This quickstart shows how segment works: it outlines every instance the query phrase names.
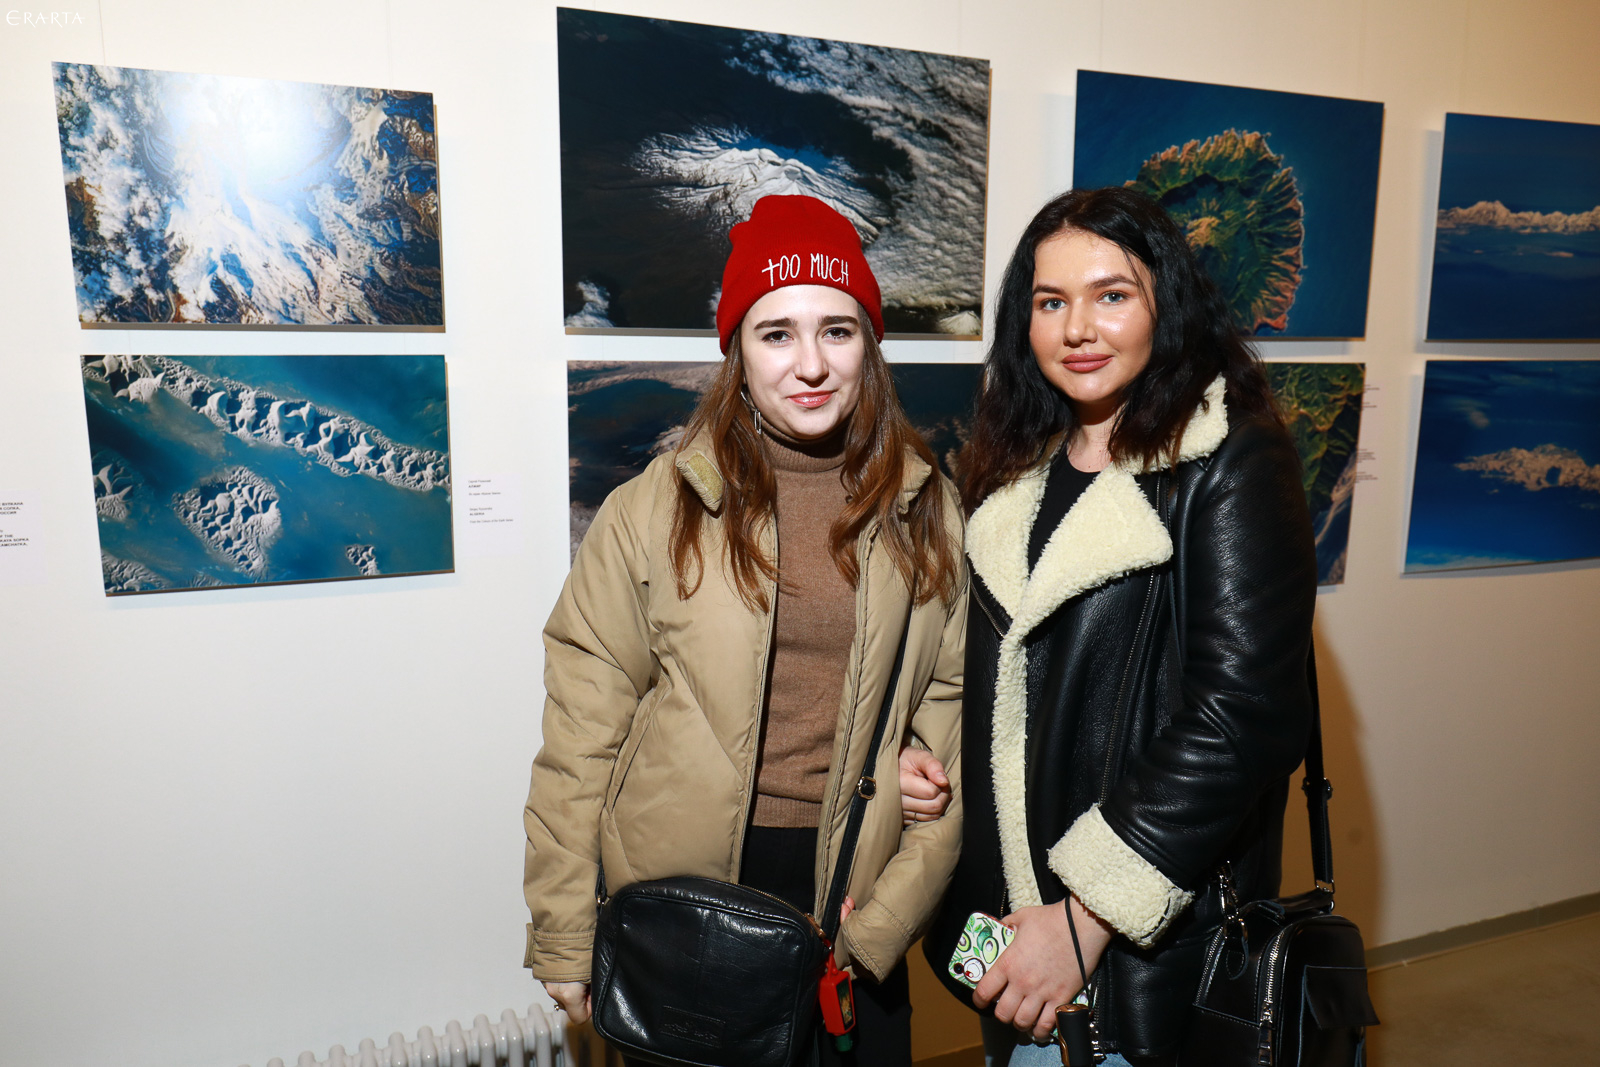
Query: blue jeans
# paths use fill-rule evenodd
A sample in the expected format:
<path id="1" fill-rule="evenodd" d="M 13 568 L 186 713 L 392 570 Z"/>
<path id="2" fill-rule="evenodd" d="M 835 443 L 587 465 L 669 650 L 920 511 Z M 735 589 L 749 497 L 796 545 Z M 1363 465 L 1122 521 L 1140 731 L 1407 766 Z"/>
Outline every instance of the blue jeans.
<path id="1" fill-rule="evenodd" d="M 981 1018 L 981 1025 L 986 1067 L 1061 1067 L 1061 1054 L 1057 1045 L 1038 1046 L 1023 1038 L 1015 1029 L 988 1016 Z M 1129 1067 L 1128 1062 L 1119 1054 L 1110 1054 L 1099 1067 Z"/>

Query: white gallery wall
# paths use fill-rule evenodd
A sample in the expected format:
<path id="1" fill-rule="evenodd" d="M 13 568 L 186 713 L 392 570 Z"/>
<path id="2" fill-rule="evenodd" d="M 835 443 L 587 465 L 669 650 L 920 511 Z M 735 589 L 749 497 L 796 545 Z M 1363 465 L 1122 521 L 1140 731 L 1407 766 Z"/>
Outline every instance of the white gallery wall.
<path id="1" fill-rule="evenodd" d="M 522 959 L 520 805 L 540 730 L 540 628 L 567 569 L 566 360 L 712 357 L 711 340 L 566 336 L 562 318 L 554 5 L 334 0 L 241 4 L 51 0 L 62 20 L 0 18 L 0 494 L 33 502 L 36 566 L 0 592 L 0 1063 L 233 1067 L 500 1010 L 536 999 Z M 1443 357 L 1600 358 L 1598 345 L 1441 345 L 1422 342 L 1445 111 L 1600 123 L 1600 6 L 1586 0 L 832 0 L 815 3 L 709 0 L 595 4 L 611 10 L 980 57 L 993 62 L 987 291 L 1031 211 L 1070 181 L 1075 70 L 1085 68 L 1379 100 L 1387 105 L 1367 339 L 1266 344 L 1267 358 L 1365 362 L 1372 392 L 1361 443 L 1374 455 L 1355 497 L 1346 583 L 1318 600 L 1341 904 L 1375 945 L 1600 891 L 1600 565 L 1400 577 L 1423 361 Z M 438 112 L 447 331 L 82 330 L 78 328 L 49 64 L 55 60 L 432 91 Z M 454 575 L 107 599 L 102 593 L 78 355 L 103 352 L 183 354 L 440 353 L 449 359 L 454 477 L 515 476 L 525 507 L 522 538 L 499 553 L 469 536 L 459 495 Z M 978 342 L 896 342 L 891 359 L 977 361 Z"/>

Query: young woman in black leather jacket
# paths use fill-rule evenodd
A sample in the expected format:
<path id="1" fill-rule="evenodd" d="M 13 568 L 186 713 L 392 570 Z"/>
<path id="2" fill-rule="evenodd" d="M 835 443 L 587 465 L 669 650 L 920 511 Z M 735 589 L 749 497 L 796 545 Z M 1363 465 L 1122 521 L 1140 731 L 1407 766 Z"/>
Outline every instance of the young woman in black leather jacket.
<path id="1" fill-rule="evenodd" d="M 1278 887 L 1286 781 L 1304 753 L 1311 709 L 1306 676 L 1316 576 L 1312 536 L 1297 457 L 1258 362 L 1180 231 L 1152 199 L 1121 188 L 1066 193 L 1047 204 L 1027 228 L 1004 276 L 973 436 L 962 458 L 973 607 L 969 614 L 964 737 L 966 812 L 962 858 L 926 948 L 940 975 L 970 912 L 1002 915 L 1016 938 L 973 992 L 950 981 L 951 990 L 983 1011 L 990 1067 L 1060 1062 L 1053 1048 L 1037 1047 L 1054 1026 L 1054 1009 L 1082 989 L 1067 909 L 1090 977 L 1099 1040 L 1111 1063 L 1169 1064 L 1181 1043 L 1207 940 L 1222 918 L 1218 874 L 1226 862 L 1238 893 L 1270 897 Z"/>

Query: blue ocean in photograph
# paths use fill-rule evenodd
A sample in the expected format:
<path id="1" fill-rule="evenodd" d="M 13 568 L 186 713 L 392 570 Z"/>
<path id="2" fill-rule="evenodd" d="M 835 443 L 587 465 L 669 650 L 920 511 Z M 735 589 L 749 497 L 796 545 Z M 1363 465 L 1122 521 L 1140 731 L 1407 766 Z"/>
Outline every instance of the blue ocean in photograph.
<path id="1" fill-rule="evenodd" d="M 1426 368 L 1405 567 L 1407 573 L 1580 559 L 1600 557 L 1600 360 L 1538 361 L 1429 361 Z"/>
<path id="2" fill-rule="evenodd" d="M 105 590 L 107 595 L 451 571 L 453 555 L 447 385 L 443 356 L 81 356 Z"/>
<path id="3" fill-rule="evenodd" d="M 1083 189 L 1129 184 L 1153 195 L 1185 229 L 1191 245 L 1223 291 L 1242 331 L 1260 337 L 1351 338 L 1364 336 L 1374 231 L 1383 113 L 1382 103 L 1090 71 L 1078 71 L 1073 186 Z"/>
<path id="4" fill-rule="evenodd" d="M 565 325 L 572 328 L 712 330 L 730 226 L 748 217 L 755 201 L 768 194 L 809 194 L 829 202 L 855 224 L 883 293 L 884 324 L 890 333 L 975 336 L 981 333 L 990 67 L 984 60 L 559 7 L 556 14 L 559 63 Z"/>
<path id="5" fill-rule="evenodd" d="M 437 162 L 432 94 L 57 62 L 54 66 L 56 103 L 80 321 L 85 324 L 180 323 L 442 327 L 444 323 Z"/>
<path id="6" fill-rule="evenodd" d="M 686 423 L 720 367 L 720 362 L 568 361 L 570 516 L 571 551 L 574 555 L 601 504 L 611 491 L 640 473 L 654 458 L 678 447 Z M 946 473 L 953 476 L 954 460 L 967 438 L 972 407 L 982 374 L 982 364 L 950 363 L 891 363 L 890 367 L 901 406 Z"/>
<path id="7" fill-rule="evenodd" d="M 1600 125 L 1569 123 L 1450 113 L 1446 117 L 1427 334 L 1428 340 L 1600 340 Z"/>

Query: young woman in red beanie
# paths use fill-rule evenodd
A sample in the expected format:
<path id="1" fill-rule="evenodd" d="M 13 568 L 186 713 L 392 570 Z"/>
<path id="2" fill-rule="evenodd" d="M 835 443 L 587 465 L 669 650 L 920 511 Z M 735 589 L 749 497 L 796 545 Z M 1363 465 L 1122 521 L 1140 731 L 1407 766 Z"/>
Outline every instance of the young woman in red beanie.
<path id="1" fill-rule="evenodd" d="M 870 803 L 854 854 L 835 958 L 854 972 L 857 1025 L 853 1052 L 841 1055 L 824 1035 L 814 1042 L 817 1062 L 910 1065 L 909 1004 L 903 954 L 930 921 L 956 861 L 960 832 L 958 753 L 967 595 L 959 499 L 899 407 L 882 350 L 880 292 L 850 222 L 810 196 L 772 196 L 758 201 L 749 220 L 734 227 L 716 319 L 725 361 L 686 428 L 683 444 L 608 497 L 585 538 L 545 631 L 547 705 L 526 813 L 526 897 L 532 914 L 526 963 L 575 1022 L 587 1018 L 598 867 L 610 892 L 636 881 L 691 874 L 754 885 L 818 917 L 833 878 L 854 785 L 863 774 L 894 781 L 902 749 L 937 761 L 924 776 L 907 773 L 903 803 Z M 903 664 L 882 749 L 867 751 L 904 634 Z"/>

